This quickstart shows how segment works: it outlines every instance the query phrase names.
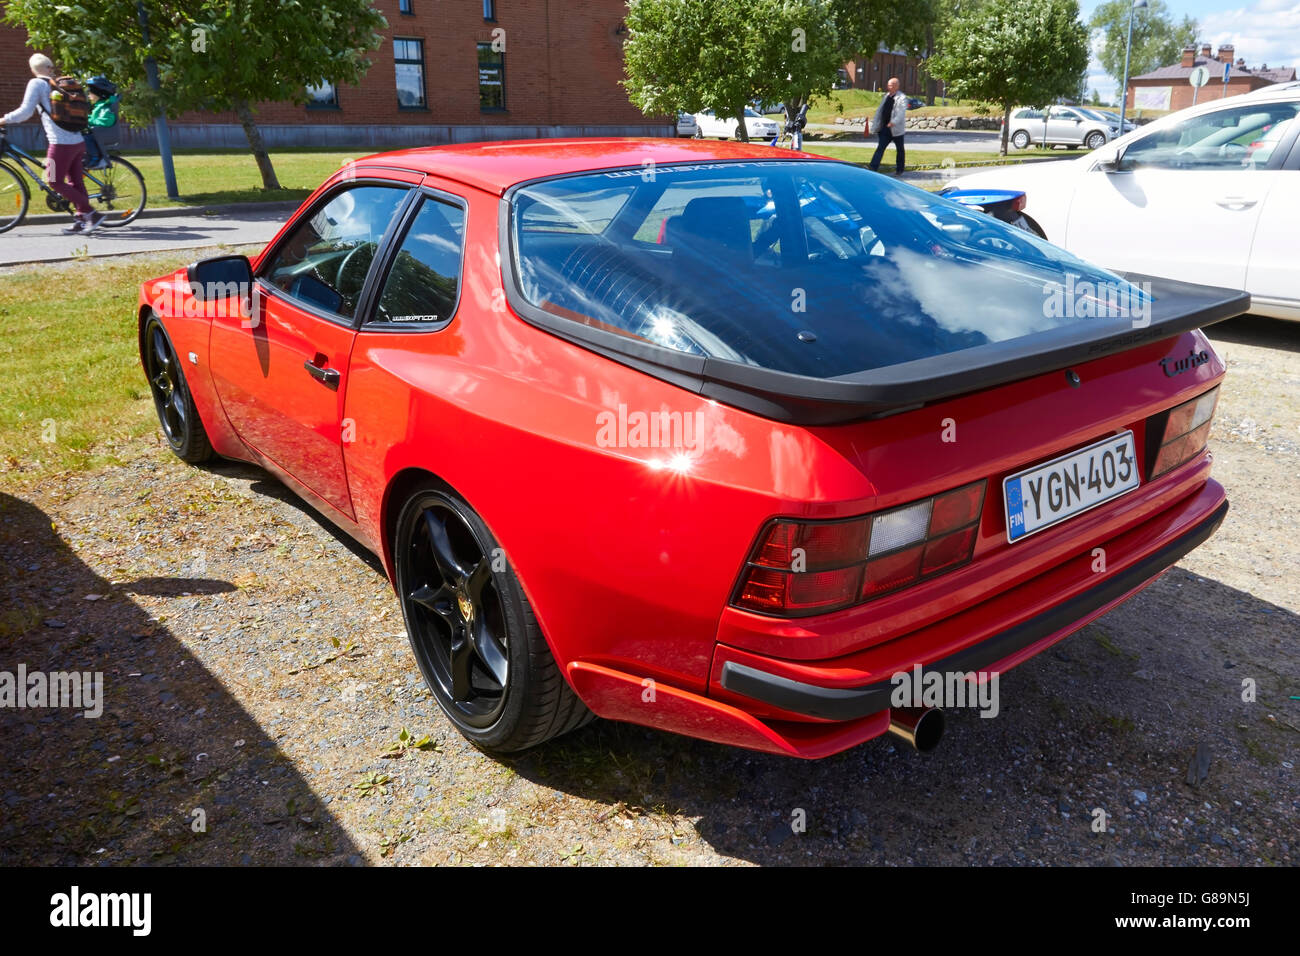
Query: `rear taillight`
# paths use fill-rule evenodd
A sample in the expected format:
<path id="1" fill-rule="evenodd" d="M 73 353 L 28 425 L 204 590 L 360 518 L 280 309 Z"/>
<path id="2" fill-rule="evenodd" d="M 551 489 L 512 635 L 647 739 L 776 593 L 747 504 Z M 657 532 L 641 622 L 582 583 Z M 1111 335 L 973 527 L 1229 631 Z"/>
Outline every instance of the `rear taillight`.
<path id="1" fill-rule="evenodd" d="M 764 529 L 748 558 L 732 604 L 740 608 L 783 617 L 799 617 L 833 611 L 861 603 L 963 565 L 971 560 L 987 482 L 982 480 L 926 499 L 860 518 L 829 522 L 774 519 Z"/>
<path id="2" fill-rule="evenodd" d="M 1198 456 L 1205 448 L 1220 389 L 1216 387 L 1198 397 L 1182 404 L 1151 420 L 1148 441 L 1149 481 Z M 1151 442 L 1151 436 L 1161 435 L 1158 446 Z M 1159 421 L 1163 417 L 1163 428 Z"/>

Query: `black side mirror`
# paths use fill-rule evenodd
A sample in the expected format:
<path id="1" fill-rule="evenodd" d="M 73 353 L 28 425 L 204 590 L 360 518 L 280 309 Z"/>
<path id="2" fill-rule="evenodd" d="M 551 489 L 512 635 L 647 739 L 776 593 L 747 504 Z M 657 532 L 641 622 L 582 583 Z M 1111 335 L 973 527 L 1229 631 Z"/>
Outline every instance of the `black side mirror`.
<path id="1" fill-rule="evenodd" d="M 1108 148 L 1104 146 L 1097 151 L 1098 158 L 1096 168 L 1108 173 L 1120 171 L 1124 150 L 1117 147 Z"/>
<path id="2" fill-rule="evenodd" d="M 199 301 L 215 301 L 228 298 L 249 299 L 252 293 L 253 274 L 250 260 L 245 255 L 227 255 L 200 260 L 187 266 L 187 276 L 193 297 Z"/>

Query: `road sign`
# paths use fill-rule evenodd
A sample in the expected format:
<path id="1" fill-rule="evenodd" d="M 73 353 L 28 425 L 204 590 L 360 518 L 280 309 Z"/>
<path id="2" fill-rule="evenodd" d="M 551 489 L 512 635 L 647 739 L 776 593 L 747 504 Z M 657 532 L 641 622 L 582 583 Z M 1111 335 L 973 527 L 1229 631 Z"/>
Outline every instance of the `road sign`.
<path id="1" fill-rule="evenodd" d="M 1210 77 L 1209 70 L 1203 66 L 1197 66 L 1189 73 L 1189 84 L 1195 88 L 1203 87 L 1207 84 Z"/>

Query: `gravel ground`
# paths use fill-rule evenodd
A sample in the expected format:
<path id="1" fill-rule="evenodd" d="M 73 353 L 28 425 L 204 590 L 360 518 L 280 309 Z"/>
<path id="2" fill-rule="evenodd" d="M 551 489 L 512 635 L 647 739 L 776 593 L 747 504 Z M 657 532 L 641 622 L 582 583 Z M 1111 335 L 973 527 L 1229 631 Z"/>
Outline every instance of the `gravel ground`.
<path id="1" fill-rule="evenodd" d="M 1217 478 L 1228 487 L 1234 508 L 1217 536 L 1131 602 L 1002 678 L 1000 720 L 955 712 L 939 751 L 918 756 L 887 737 L 818 763 L 764 756 L 603 721 L 513 760 L 492 760 L 466 744 L 441 716 L 409 655 L 398 606 L 377 564 L 259 469 L 233 463 L 195 470 L 172 458 L 156 438 L 110 447 L 122 464 L 85 474 L 27 477 L 10 462 L 0 497 L 0 669 L 103 671 L 105 701 L 100 719 L 58 709 L 0 709 L 0 863 L 489 864 L 1295 864 L 1300 854 L 1297 743 L 1300 738 L 1299 595 L 1300 325 L 1248 318 L 1211 329 L 1231 368 L 1213 434 Z M 1242 701 L 1244 678 L 1256 682 L 1258 701 Z"/>

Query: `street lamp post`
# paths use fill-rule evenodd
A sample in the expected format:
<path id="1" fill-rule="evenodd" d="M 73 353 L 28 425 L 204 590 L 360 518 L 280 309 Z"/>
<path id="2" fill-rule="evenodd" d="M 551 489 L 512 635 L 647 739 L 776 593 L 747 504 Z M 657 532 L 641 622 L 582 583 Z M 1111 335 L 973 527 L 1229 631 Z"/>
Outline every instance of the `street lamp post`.
<path id="1" fill-rule="evenodd" d="M 1149 0 L 1133 0 L 1130 10 L 1123 83 L 1121 89 L 1121 107 L 1119 129 L 1119 135 L 1124 135 L 1124 123 L 1127 101 L 1127 91 L 1134 13 L 1137 8 L 1146 8 Z"/>

